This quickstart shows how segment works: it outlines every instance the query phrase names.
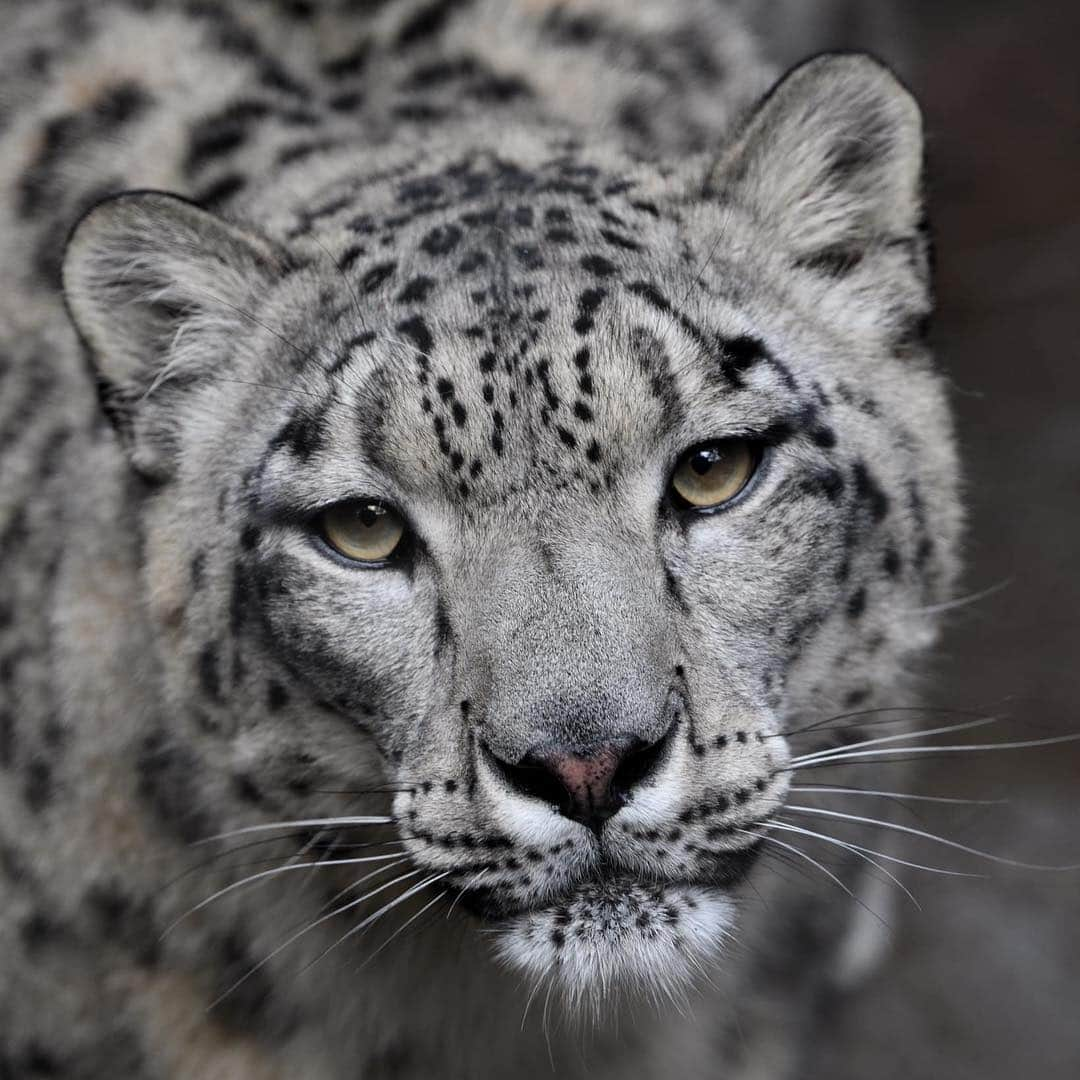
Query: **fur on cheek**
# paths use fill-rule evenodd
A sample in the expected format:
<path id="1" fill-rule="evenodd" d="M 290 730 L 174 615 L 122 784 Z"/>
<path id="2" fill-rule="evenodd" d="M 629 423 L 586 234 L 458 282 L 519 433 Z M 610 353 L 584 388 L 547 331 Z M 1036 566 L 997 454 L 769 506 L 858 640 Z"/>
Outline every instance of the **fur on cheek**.
<path id="1" fill-rule="evenodd" d="M 498 955 L 506 965 L 520 971 L 537 983 L 548 981 L 573 1005 L 593 1003 L 595 1007 L 619 991 L 672 998 L 687 988 L 722 948 L 734 923 L 735 905 L 718 891 L 694 886 L 648 886 L 622 881 L 609 881 L 580 887 L 566 903 L 515 917 L 505 925 L 497 943 Z"/>

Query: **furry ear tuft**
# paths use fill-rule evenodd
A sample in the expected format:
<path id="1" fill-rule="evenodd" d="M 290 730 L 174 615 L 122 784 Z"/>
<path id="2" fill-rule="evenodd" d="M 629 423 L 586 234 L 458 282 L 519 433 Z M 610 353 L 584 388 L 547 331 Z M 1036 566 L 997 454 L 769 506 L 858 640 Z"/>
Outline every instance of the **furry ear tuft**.
<path id="1" fill-rule="evenodd" d="M 163 416 L 170 390 L 197 381 L 228 360 L 227 345 L 242 319 L 239 313 L 286 267 L 283 254 L 263 237 L 223 220 L 176 195 L 154 191 L 134 191 L 112 196 L 90 209 L 73 229 L 65 253 L 62 272 L 64 293 L 70 316 L 86 346 L 101 388 L 103 404 L 127 444 L 137 470 L 160 479 L 168 474 L 168 419 Z"/>
<path id="2" fill-rule="evenodd" d="M 801 264 L 835 270 L 858 263 L 867 247 L 910 240 L 922 226 L 922 117 L 915 100 L 890 71 L 871 57 L 860 54 L 825 54 L 800 65 L 783 78 L 757 108 L 712 170 L 708 184 L 712 191 L 750 209 L 761 220 L 773 224 Z"/>

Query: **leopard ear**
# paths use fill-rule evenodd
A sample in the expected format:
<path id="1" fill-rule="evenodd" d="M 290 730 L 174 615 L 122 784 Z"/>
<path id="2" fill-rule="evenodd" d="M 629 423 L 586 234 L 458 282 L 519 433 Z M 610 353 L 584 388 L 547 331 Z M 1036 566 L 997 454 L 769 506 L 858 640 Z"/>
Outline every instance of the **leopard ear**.
<path id="1" fill-rule="evenodd" d="M 923 138 L 921 113 L 914 99 L 893 74 L 879 62 L 863 54 L 825 54 L 800 65 L 786 75 L 763 100 L 713 168 L 708 185 L 713 192 L 749 209 L 758 219 L 770 223 L 801 264 L 829 272 L 856 265 L 873 247 L 911 242 L 919 234 L 923 216 L 922 201 Z"/>
<path id="2" fill-rule="evenodd" d="M 120 432 L 137 470 L 161 480 L 171 472 L 169 449 L 178 421 L 169 415 L 180 392 L 220 369 L 244 321 L 242 314 L 256 295 L 284 270 L 285 258 L 267 239 L 218 217 L 174 194 L 137 190 L 110 197 L 91 208 L 71 231 L 61 272 L 68 311 L 88 351 L 107 414 Z"/>

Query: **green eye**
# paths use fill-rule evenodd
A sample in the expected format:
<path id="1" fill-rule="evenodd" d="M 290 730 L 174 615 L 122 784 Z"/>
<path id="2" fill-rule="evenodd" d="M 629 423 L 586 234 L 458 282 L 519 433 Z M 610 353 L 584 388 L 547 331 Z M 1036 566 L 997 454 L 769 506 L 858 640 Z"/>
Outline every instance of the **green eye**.
<path id="1" fill-rule="evenodd" d="M 359 499 L 336 504 L 323 511 L 318 521 L 322 537 L 334 550 L 344 557 L 357 562 L 380 563 L 389 558 L 401 542 L 405 530 L 403 520 L 394 510 L 378 501 Z"/>
<path id="2" fill-rule="evenodd" d="M 746 440 L 732 439 L 707 444 L 691 449 L 680 459 L 672 476 L 671 486 L 678 499 L 693 508 L 702 509 L 715 508 L 729 501 L 741 492 L 754 474 L 760 456 L 754 446 Z"/>

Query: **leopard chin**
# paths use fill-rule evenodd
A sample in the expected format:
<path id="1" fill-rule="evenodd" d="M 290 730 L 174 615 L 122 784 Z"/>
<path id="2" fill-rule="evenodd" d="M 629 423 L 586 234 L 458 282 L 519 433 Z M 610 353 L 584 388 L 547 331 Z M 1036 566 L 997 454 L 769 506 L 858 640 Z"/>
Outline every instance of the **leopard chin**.
<path id="1" fill-rule="evenodd" d="M 716 887 L 685 884 L 644 884 L 628 880 L 613 879 L 579 885 L 561 903 L 517 914 L 501 924 L 497 947 L 500 960 L 538 985 L 548 984 L 561 994 L 571 1008 L 591 1005 L 596 1012 L 619 994 L 674 1000 L 699 979 L 729 939 L 735 919 L 735 903 Z"/>

